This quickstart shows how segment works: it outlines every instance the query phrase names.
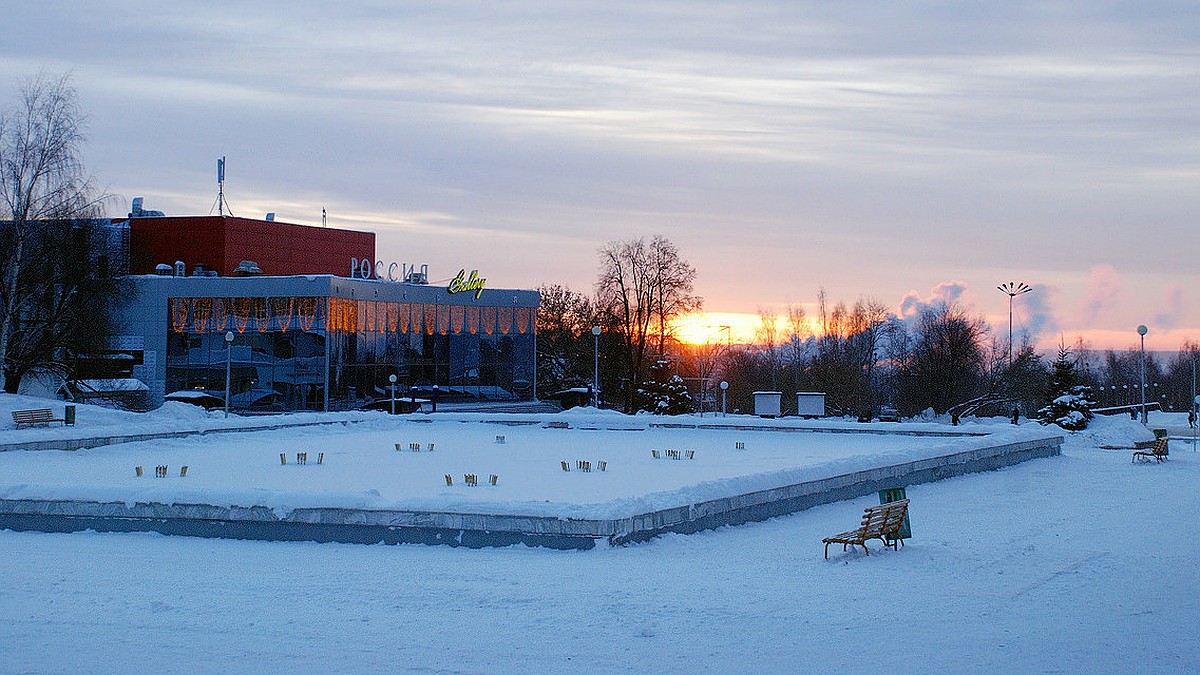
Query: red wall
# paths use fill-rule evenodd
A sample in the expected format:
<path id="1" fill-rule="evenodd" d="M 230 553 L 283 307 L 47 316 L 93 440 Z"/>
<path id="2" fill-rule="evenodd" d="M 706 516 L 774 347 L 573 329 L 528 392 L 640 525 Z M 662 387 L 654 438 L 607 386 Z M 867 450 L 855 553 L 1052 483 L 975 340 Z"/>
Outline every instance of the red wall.
<path id="1" fill-rule="evenodd" d="M 197 262 L 223 276 L 229 276 L 242 260 L 254 260 L 266 275 L 329 274 L 349 277 L 351 258 L 375 259 L 375 233 L 316 227 L 227 216 L 198 216 L 194 217 L 143 217 L 130 219 L 131 272 L 135 274 L 151 274 L 158 263 L 173 264 L 177 259 L 185 262 L 189 276 Z"/>

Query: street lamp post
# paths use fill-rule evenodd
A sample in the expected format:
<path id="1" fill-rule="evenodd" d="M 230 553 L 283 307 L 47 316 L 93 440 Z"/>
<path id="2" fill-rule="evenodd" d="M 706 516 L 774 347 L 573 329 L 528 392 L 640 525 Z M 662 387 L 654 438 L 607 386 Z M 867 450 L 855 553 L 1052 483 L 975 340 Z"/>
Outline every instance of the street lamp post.
<path id="1" fill-rule="evenodd" d="M 1148 328 L 1144 325 L 1138 325 L 1137 330 L 1140 337 L 1141 345 L 1140 376 L 1141 406 L 1141 420 L 1144 425 L 1148 422 L 1145 400 L 1145 355 L 1144 340 L 1145 336 L 1148 332 Z"/>
<path id="2" fill-rule="evenodd" d="M 726 395 L 729 384 L 724 380 L 720 382 L 720 386 L 722 398 L 722 417 L 726 417 Z"/>
<path id="3" fill-rule="evenodd" d="M 1010 371 L 1012 367 L 1013 327 L 1013 300 L 1015 296 L 1030 292 L 1034 289 L 1022 282 L 1015 282 L 1011 281 L 996 287 L 997 289 L 1009 296 L 1009 316 L 1008 347 L 1009 367 Z"/>
<path id="4" fill-rule="evenodd" d="M 390 387 L 389 385 L 390 393 L 390 414 L 395 415 L 395 392 L 397 377 L 394 373 L 389 376 Z"/>
<path id="5" fill-rule="evenodd" d="M 601 326 L 594 325 L 591 330 L 594 337 L 594 368 L 593 391 L 593 406 L 599 409 L 599 391 L 598 368 L 598 349 L 599 337 L 602 331 Z"/>
<path id="6" fill-rule="evenodd" d="M 234 339 L 234 333 L 228 330 L 224 336 L 227 347 L 227 358 L 225 378 L 225 419 L 229 416 L 231 392 L 230 379 L 231 381 L 231 355 L 232 343 Z"/>

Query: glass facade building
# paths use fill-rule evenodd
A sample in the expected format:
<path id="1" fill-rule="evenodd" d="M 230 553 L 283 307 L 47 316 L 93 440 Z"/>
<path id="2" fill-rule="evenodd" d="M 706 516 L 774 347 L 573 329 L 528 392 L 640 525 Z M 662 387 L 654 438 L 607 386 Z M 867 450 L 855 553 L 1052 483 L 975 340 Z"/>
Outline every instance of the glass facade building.
<path id="1" fill-rule="evenodd" d="M 223 398 L 228 364 L 232 409 L 264 411 L 350 409 L 389 397 L 390 375 L 397 378 L 396 396 L 429 398 L 436 386 L 440 400 L 507 401 L 535 399 L 535 327 L 539 295 L 533 291 L 487 289 L 456 293 L 447 288 L 378 280 L 314 275 L 287 277 L 133 277 L 138 292 L 122 309 L 126 327 L 120 339 L 129 347 L 143 346 L 143 377 L 158 398 L 175 391 L 201 390 Z"/>

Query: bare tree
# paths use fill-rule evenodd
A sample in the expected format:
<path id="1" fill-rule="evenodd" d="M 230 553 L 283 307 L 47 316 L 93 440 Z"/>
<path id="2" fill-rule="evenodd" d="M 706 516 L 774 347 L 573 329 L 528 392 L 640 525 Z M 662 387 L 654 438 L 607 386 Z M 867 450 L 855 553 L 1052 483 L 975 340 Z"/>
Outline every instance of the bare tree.
<path id="1" fill-rule="evenodd" d="M 770 379 L 770 387 L 772 391 L 778 389 L 778 375 L 780 368 L 779 337 L 778 324 L 779 316 L 772 309 L 759 307 L 758 312 L 760 323 L 756 330 L 756 340 L 760 348 Z"/>
<path id="2" fill-rule="evenodd" d="M 78 330 L 81 310 L 78 290 L 56 278 L 49 270 L 42 269 L 44 252 L 72 242 L 57 241 L 65 236 L 79 241 L 78 231 L 89 228 L 83 221 L 98 214 L 100 202 L 81 163 L 84 118 L 68 75 L 56 79 L 40 76 L 23 84 L 17 105 L 0 113 L 0 197 L 4 210 L 0 217 L 0 284 L 0 389 L 15 391 L 16 381 L 30 364 L 53 357 L 65 331 Z"/>
<path id="3" fill-rule="evenodd" d="M 969 315 L 966 310 L 956 305 L 936 304 L 921 312 L 916 319 L 904 362 L 899 365 L 897 405 L 904 414 L 913 414 L 930 406 L 938 414 L 982 394 L 987 387 L 985 374 L 986 360 L 984 345 L 989 329 L 984 319 Z"/>
<path id="4" fill-rule="evenodd" d="M 596 309 L 610 329 L 621 336 L 621 359 L 625 389 L 625 410 L 632 411 L 635 406 L 634 397 L 646 372 L 650 340 L 656 332 L 661 356 L 673 319 L 701 308 L 702 300 L 692 292 L 696 270 L 680 257 L 674 244 L 660 236 L 656 236 L 648 243 L 643 239 L 609 242 L 600 249 L 600 267 L 596 288 Z"/>
<path id="5" fill-rule="evenodd" d="M 822 331 L 815 341 L 816 350 L 808 370 L 815 385 L 826 393 L 827 406 L 842 413 L 870 417 L 876 405 L 876 390 L 879 386 L 875 373 L 889 316 L 886 305 L 874 300 L 860 300 L 851 308 L 841 301 L 830 308 L 825 291 L 821 289 L 818 294 L 818 318 Z"/>
<path id="6" fill-rule="evenodd" d="M 1195 342 L 1185 341 L 1178 351 L 1167 364 L 1167 369 L 1164 375 L 1165 380 L 1163 384 L 1166 390 L 1163 394 L 1165 404 L 1171 410 L 1192 410 L 1196 393 L 1193 388 L 1196 364 L 1200 361 L 1200 346 Z"/>
<path id="7" fill-rule="evenodd" d="M 792 391 L 800 391 L 801 374 L 805 366 L 806 345 L 812 334 L 808 321 L 806 312 L 802 306 L 789 304 L 786 309 L 787 315 L 787 348 L 789 359 L 788 367 L 792 375 Z"/>
<path id="8" fill-rule="evenodd" d="M 538 390 L 549 393 L 558 389 L 591 383 L 593 372 L 593 337 L 590 331 L 596 320 L 590 297 L 557 284 L 539 286 L 541 301 L 537 316 Z"/>
<path id="9" fill-rule="evenodd" d="M 653 304 L 653 313 L 657 323 L 659 339 L 658 349 L 660 354 L 665 353 L 667 337 L 673 337 L 674 329 L 674 319 L 698 310 L 702 305 L 702 299 L 693 294 L 696 269 L 680 257 L 677 247 L 672 242 L 657 234 L 650 242 L 648 251 L 653 280 L 655 300 Z"/>

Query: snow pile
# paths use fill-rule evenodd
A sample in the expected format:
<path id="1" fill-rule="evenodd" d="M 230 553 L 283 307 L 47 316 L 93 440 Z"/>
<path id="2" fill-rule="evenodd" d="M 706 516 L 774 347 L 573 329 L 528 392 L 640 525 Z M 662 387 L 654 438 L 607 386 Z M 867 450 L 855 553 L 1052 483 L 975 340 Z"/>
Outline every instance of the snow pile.
<path id="1" fill-rule="evenodd" d="M 15 443 L 56 439 L 100 437 L 121 435 L 195 431 L 200 432 L 222 429 L 249 429 L 287 424 L 303 424 L 369 420 L 387 416 L 381 412 L 353 411 L 326 413 L 313 412 L 244 417 L 233 415 L 226 419 L 222 410 L 207 411 L 201 407 L 178 401 L 167 401 L 159 408 L 146 412 L 134 412 L 96 405 L 19 395 L 0 394 L 0 443 Z M 76 425 L 70 428 L 57 423 L 51 426 L 16 428 L 12 420 L 12 411 L 49 408 L 56 418 L 63 419 L 66 405 L 76 406 Z"/>
<path id="2" fill-rule="evenodd" d="M 1154 441 L 1154 434 L 1144 425 L 1123 415 L 1115 416 L 1097 415 L 1085 430 L 1071 433 L 1080 436 L 1090 445 L 1102 448 L 1133 448 L 1137 442 Z"/>

